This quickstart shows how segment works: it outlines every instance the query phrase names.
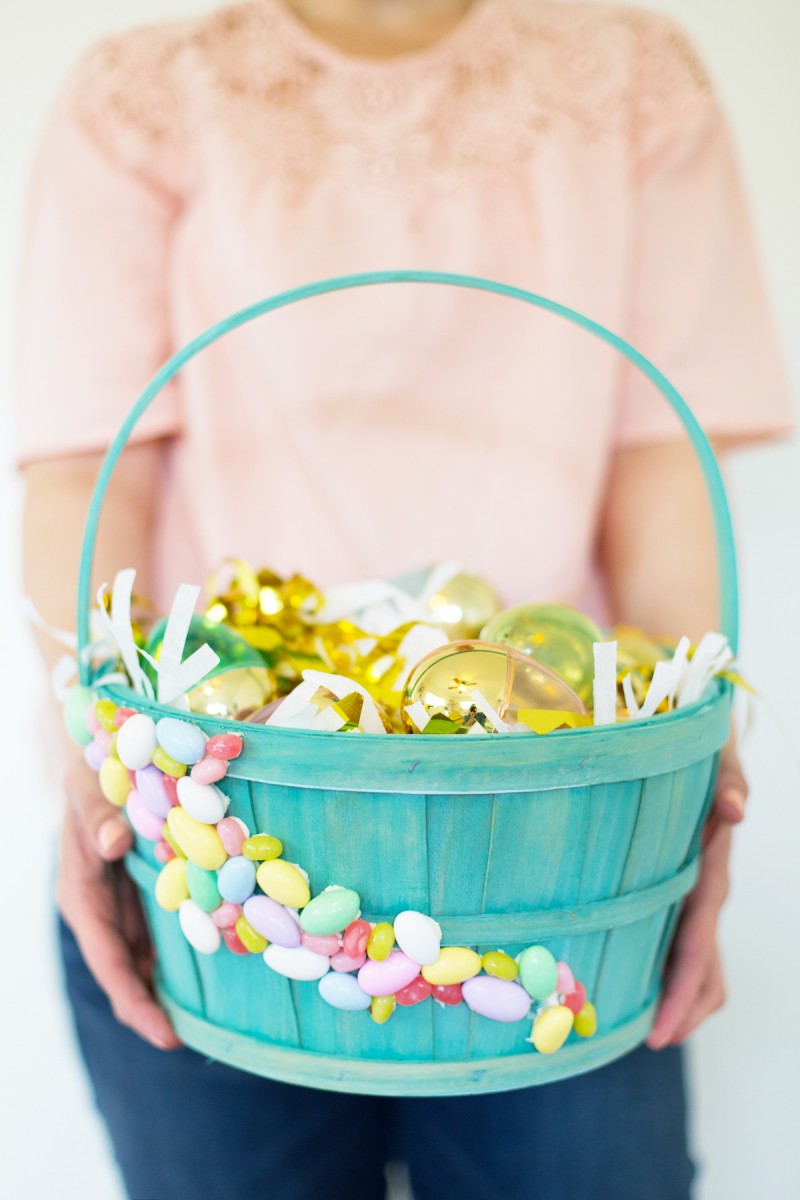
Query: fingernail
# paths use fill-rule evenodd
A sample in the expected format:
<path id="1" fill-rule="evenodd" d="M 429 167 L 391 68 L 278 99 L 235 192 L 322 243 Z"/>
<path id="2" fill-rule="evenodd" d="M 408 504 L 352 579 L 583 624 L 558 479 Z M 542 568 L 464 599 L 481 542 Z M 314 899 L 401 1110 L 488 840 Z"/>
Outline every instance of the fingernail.
<path id="1" fill-rule="evenodd" d="M 127 844 L 129 836 L 128 827 L 116 817 L 111 817 L 104 821 L 99 828 L 97 836 L 98 845 L 103 856 L 108 857 L 122 852 Z"/>

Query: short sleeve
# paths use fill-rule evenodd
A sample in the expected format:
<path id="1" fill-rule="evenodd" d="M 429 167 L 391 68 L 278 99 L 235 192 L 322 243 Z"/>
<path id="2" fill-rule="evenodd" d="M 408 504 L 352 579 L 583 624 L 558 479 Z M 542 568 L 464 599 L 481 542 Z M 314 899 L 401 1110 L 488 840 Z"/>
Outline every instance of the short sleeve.
<path id="1" fill-rule="evenodd" d="M 177 197 L 150 171 L 142 139 L 119 139 L 113 127 L 113 92 L 106 79 L 113 58 L 105 47 L 92 50 L 73 72 L 56 103 L 40 145 L 32 185 L 21 268 L 15 373 L 16 456 L 19 463 L 106 448 L 148 379 L 171 353 L 168 295 L 169 246 L 178 207 Z M 138 440 L 175 435 L 181 427 L 175 387 L 164 392 L 145 416 L 134 435 Z"/>
<path id="2" fill-rule="evenodd" d="M 630 276 L 628 340 L 668 377 L 685 399 L 709 435 L 740 441 L 782 434 L 791 428 L 791 406 L 787 381 L 758 260 L 751 223 L 727 125 L 701 63 L 683 34 L 665 18 L 651 17 L 639 47 L 637 99 L 633 136 L 633 237 Z M 679 436 L 678 423 L 649 383 L 636 369 L 625 365 L 617 436 L 621 446 L 641 445 Z"/>

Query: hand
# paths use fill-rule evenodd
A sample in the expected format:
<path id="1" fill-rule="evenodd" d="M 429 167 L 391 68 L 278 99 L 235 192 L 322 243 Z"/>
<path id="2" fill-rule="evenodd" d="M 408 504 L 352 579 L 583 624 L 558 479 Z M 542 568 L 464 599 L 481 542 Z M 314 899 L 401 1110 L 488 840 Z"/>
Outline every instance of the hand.
<path id="1" fill-rule="evenodd" d="M 132 845 L 131 830 L 120 812 L 114 810 L 99 791 L 96 776 L 81 762 L 69 770 L 66 780 L 67 804 L 62 834 L 58 900 L 64 919 L 73 931 L 89 969 L 110 1000 L 116 1018 L 159 1049 L 172 1049 L 180 1045 L 165 1013 L 155 1002 L 152 990 L 153 954 L 135 887 L 119 861 Z"/>
<path id="2" fill-rule="evenodd" d="M 655 1023 L 647 1039 L 647 1045 L 654 1049 L 679 1044 L 711 1014 L 721 1008 L 725 1001 L 725 989 L 721 959 L 716 940 L 718 918 L 729 889 L 728 863 L 732 838 L 732 825 L 743 820 L 747 788 L 732 742 L 727 744 L 721 755 L 713 809 L 704 830 L 700 872 L 697 885 L 687 898 L 667 964 L 661 1002 Z"/>

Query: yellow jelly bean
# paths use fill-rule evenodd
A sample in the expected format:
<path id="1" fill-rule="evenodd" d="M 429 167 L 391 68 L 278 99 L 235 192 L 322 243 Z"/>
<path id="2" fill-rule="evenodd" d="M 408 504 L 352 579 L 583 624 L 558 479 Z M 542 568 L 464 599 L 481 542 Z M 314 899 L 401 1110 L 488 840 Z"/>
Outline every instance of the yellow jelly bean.
<path id="1" fill-rule="evenodd" d="M 369 937 L 366 952 L 370 959 L 376 961 L 383 961 L 387 959 L 395 943 L 395 937 L 393 927 L 389 922 L 381 922 L 376 924 Z"/>
<path id="2" fill-rule="evenodd" d="M 242 943 L 249 952 L 255 954 L 262 953 L 268 947 L 268 941 L 254 929 L 244 916 L 240 916 L 235 923 L 235 931 Z"/>
<path id="3" fill-rule="evenodd" d="M 159 873 L 156 883 L 155 894 L 158 904 L 167 911 L 177 911 L 183 901 L 189 898 L 189 892 L 186 873 L 187 867 L 186 859 L 182 857 L 175 857 L 167 862 Z"/>
<path id="4" fill-rule="evenodd" d="M 478 974 L 481 969 L 481 958 L 475 951 L 462 947 L 443 947 L 435 964 L 422 967 L 422 977 L 433 985 L 445 986 L 464 982 Z"/>
<path id="5" fill-rule="evenodd" d="M 111 738 L 108 754 L 118 759 L 119 756 L 117 750 L 118 729 L 117 731 L 116 729 Z"/>
<path id="6" fill-rule="evenodd" d="M 114 717 L 118 707 L 110 700 L 106 699 L 102 699 L 97 701 L 94 707 L 94 714 L 101 727 L 108 732 L 112 733 L 116 730 L 116 726 L 114 722 Z"/>
<path id="7" fill-rule="evenodd" d="M 244 857 L 254 861 L 264 861 L 279 858 L 283 851 L 283 843 L 278 839 L 266 834 L 259 834 L 247 838 L 242 845 L 241 852 Z"/>
<path id="8" fill-rule="evenodd" d="M 579 1036 L 588 1038 L 593 1036 L 597 1030 L 597 1017 L 595 1008 L 592 1003 L 587 1001 L 581 1009 L 574 1019 L 574 1030 Z"/>
<path id="9" fill-rule="evenodd" d="M 167 824 L 165 824 L 161 835 L 163 839 L 171 848 L 175 854 L 177 856 L 185 860 L 186 857 L 170 831 Z"/>
<path id="10" fill-rule="evenodd" d="M 531 1040 L 536 1049 L 545 1055 L 559 1050 L 566 1040 L 573 1026 L 574 1014 L 566 1005 L 557 1005 L 543 1009 L 537 1016 L 533 1026 Z"/>
<path id="11" fill-rule="evenodd" d="M 291 908 L 302 908 L 310 901 L 310 891 L 307 879 L 298 866 L 281 859 L 274 859 L 262 863 L 257 872 L 256 878 L 259 885 L 268 896 L 277 902 Z"/>
<path id="12" fill-rule="evenodd" d="M 507 980 L 512 981 L 517 977 L 519 970 L 517 963 L 506 953 L 498 950 L 485 953 L 481 960 L 483 969 L 488 975 Z"/>
<path id="13" fill-rule="evenodd" d="M 197 866 L 207 870 L 215 870 L 221 867 L 228 857 L 223 845 L 216 830 L 213 826 L 202 823 L 192 817 L 180 806 L 171 808 L 167 818 L 168 828 L 179 848 L 187 858 Z"/>
<path id="14" fill-rule="evenodd" d="M 187 773 L 187 765 L 179 763 L 163 750 L 162 746 L 158 746 L 152 756 L 152 762 L 157 767 L 165 774 L 172 776 L 174 778 L 180 778 Z"/>
<path id="15" fill-rule="evenodd" d="M 102 763 L 99 773 L 99 786 L 106 799 L 112 804 L 122 808 L 132 787 L 128 771 L 117 758 L 109 756 Z"/>
<path id="16" fill-rule="evenodd" d="M 394 1011 L 396 1004 L 395 998 L 392 994 L 385 996 L 377 996 L 372 998 L 370 1006 L 370 1014 L 373 1021 L 379 1025 L 385 1023 L 391 1016 Z"/>

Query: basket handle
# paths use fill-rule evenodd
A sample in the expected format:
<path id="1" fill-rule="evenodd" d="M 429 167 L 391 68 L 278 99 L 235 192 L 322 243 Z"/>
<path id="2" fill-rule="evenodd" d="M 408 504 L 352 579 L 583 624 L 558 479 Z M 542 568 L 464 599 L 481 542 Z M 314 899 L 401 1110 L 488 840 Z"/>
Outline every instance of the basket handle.
<path id="1" fill-rule="evenodd" d="M 529 291 L 480 277 L 431 271 L 397 270 L 336 277 L 289 290 L 238 311 L 200 334 L 165 363 L 142 392 L 112 442 L 101 467 L 90 502 L 82 549 L 78 590 L 78 645 L 81 683 L 91 683 L 91 664 L 88 659 L 91 577 L 98 522 L 108 484 L 119 457 L 135 425 L 162 389 L 188 361 L 226 334 L 263 315 L 313 297 L 354 288 L 402 282 L 450 285 L 509 297 L 561 316 L 616 349 L 651 381 L 676 412 L 688 436 L 703 473 L 714 521 L 720 601 L 720 628 L 736 652 L 738 641 L 738 594 L 735 553 L 730 513 L 719 468 L 710 444 L 689 407 L 665 376 L 647 359 L 623 339 L 577 311 Z"/>

